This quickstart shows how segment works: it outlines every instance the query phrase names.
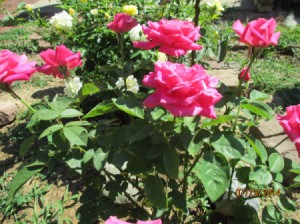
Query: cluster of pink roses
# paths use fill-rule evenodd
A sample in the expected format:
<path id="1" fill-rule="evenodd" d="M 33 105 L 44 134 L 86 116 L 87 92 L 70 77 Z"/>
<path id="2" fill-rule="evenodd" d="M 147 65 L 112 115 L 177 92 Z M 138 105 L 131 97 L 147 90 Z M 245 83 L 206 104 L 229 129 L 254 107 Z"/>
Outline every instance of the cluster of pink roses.
<path id="1" fill-rule="evenodd" d="M 68 49 L 63 45 L 57 46 L 55 50 L 49 49 L 40 53 L 41 58 L 45 61 L 46 64 L 42 66 L 36 66 L 36 62 L 28 62 L 25 54 L 19 55 L 8 50 L 4 50 L 0 51 L 0 83 L 5 83 L 9 85 L 16 81 L 25 80 L 29 80 L 33 74 L 37 71 L 41 72 L 48 75 L 53 75 L 54 77 L 65 78 L 69 75 L 69 70 L 71 70 L 78 66 L 82 66 L 82 62 L 80 58 L 80 54 L 78 51 L 76 54 Z"/>

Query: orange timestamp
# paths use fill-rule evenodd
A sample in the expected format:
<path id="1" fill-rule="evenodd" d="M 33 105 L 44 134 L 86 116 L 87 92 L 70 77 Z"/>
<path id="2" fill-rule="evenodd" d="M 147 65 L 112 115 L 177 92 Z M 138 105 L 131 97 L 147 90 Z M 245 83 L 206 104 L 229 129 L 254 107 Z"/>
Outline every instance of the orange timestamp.
<path id="1" fill-rule="evenodd" d="M 237 188 L 235 192 L 236 196 L 239 197 L 245 197 L 243 198 L 251 197 L 269 197 L 280 196 L 281 192 L 280 189 L 276 190 L 273 188 L 255 189 L 241 188 Z"/>

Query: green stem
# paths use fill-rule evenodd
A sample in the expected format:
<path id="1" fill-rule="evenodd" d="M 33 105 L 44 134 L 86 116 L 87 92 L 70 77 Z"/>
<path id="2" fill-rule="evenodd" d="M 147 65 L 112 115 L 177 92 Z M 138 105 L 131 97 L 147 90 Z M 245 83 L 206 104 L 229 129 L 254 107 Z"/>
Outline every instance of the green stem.
<path id="1" fill-rule="evenodd" d="M 195 158 L 193 163 L 189 169 L 184 175 L 183 179 L 180 183 L 178 188 L 179 188 L 186 182 L 188 177 L 192 171 L 195 166 L 198 162 L 202 155 L 204 151 L 201 151 Z"/>
<path id="2" fill-rule="evenodd" d="M 230 181 L 228 192 L 228 196 L 227 201 L 230 201 L 230 197 L 232 182 L 232 180 L 234 172 L 235 164 L 232 169 L 232 171 Z"/>
<path id="3" fill-rule="evenodd" d="M 233 127 L 233 133 L 234 133 L 236 129 L 237 123 L 241 108 L 239 107 L 241 106 L 238 106 L 238 110 L 236 115 L 235 120 Z"/>
<path id="4" fill-rule="evenodd" d="M 200 4 L 201 0 L 197 0 L 195 1 L 194 10 L 195 10 L 194 25 L 195 27 L 199 25 L 200 9 Z M 196 52 L 194 51 L 192 51 L 191 56 L 191 66 L 193 66 L 195 64 Z"/>
<path id="5" fill-rule="evenodd" d="M 33 108 L 24 100 L 19 96 L 12 90 L 11 86 L 6 86 L 8 87 L 7 89 L 8 91 L 11 95 L 12 96 L 16 99 L 20 101 L 30 110 L 34 113 L 37 111 Z"/>

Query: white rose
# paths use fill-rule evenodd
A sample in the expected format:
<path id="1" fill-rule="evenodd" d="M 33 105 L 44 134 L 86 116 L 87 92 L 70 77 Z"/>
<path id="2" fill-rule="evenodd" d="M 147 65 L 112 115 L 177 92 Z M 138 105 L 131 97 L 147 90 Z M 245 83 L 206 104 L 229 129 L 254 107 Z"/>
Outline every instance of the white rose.
<path id="1" fill-rule="evenodd" d="M 98 9 L 93 9 L 89 11 L 91 12 L 90 13 L 95 16 L 99 15 L 98 14 Z"/>
<path id="2" fill-rule="evenodd" d="M 82 86 L 82 82 L 81 82 L 79 77 L 73 77 L 75 78 L 70 78 L 68 79 L 70 80 L 66 81 L 64 91 L 67 96 L 71 97 L 78 94 L 78 93 Z"/>
<path id="3" fill-rule="evenodd" d="M 126 82 L 126 87 L 127 91 L 134 92 L 132 93 L 137 93 L 139 91 L 139 87 L 136 77 L 135 79 L 133 75 L 131 75 L 126 78 L 125 82 L 123 78 L 119 78 L 117 82 L 116 83 L 117 88 L 120 89 L 125 86 L 125 84 Z"/>
<path id="4" fill-rule="evenodd" d="M 129 36 L 132 42 L 137 41 L 147 41 L 146 36 L 147 38 L 147 36 L 143 34 L 142 27 L 139 23 L 138 25 L 133 28 L 129 31 Z"/>
<path id="5" fill-rule="evenodd" d="M 73 17 L 70 15 L 65 11 L 62 11 L 64 12 L 53 14 L 55 15 L 51 17 L 50 21 L 49 21 L 52 26 L 55 30 L 60 31 L 66 32 L 66 33 L 70 31 L 72 27 L 72 23 Z"/>

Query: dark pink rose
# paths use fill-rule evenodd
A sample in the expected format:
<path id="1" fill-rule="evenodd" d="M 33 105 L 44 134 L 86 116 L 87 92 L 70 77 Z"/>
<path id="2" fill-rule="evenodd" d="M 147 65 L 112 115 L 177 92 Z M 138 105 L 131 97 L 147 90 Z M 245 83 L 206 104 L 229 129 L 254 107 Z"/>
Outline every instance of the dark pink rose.
<path id="1" fill-rule="evenodd" d="M 144 102 L 144 105 L 149 108 L 153 108 L 158 106 L 162 106 L 175 116 L 192 116 L 199 115 L 211 118 L 217 118 L 214 109 L 214 104 L 218 102 L 223 96 L 214 88 L 218 85 L 218 79 L 208 75 L 202 67 L 197 64 L 191 67 L 187 67 L 183 64 L 172 63 L 167 61 L 158 61 L 155 65 L 154 73 L 153 71 L 143 77 L 143 85 L 156 89 L 156 91 L 147 97 Z"/>
<path id="2" fill-rule="evenodd" d="M 286 110 L 287 114 L 285 115 L 277 115 L 276 117 L 279 121 L 280 124 L 283 128 L 285 132 L 288 136 L 292 142 L 294 142 L 295 145 L 298 152 L 298 156 L 300 157 L 300 104 L 296 105 L 287 107 Z"/>
<path id="3" fill-rule="evenodd" d="M 135 19 L 131 16 L 127 14 L 123 13 L 119 13 L 114 16 L 114 20 L 108 24 L 108 28 L 112 30 L 117 33 L 125 33 L 129 31 L 134 27 L 138 25 L 138 23 L 136 19 Z"/>
<path id="4" fill-rule="evenodd" d="M 148 21 L 148 26 L 150 27 L 143 26 L 143 32 L 147 37 L 148 42 L 134 42 L 134 47 L 143 49 L 148 50 L 153 48 L 159 46 L 159 51 L 167 54 L 173 56 L 179 56 L 184 55 L 190 50 L 199 50 L 203 47 L 195 43 L 200 37 L 200 32 L 199 34 L 200 26 L 195 27 L 193 23 L 187 21 L 173 20 L 169 20 L 163 19 L 159 22 L 154 22 Z"/>
<path id="5" fill-rule="evenodd" d="M 238 77 L 239 79 L 240 80 L 246 82 L 247 82 L 251 79 L 250 72 L 250 68 L 248 71 L 248 67 L 244 67 L 241 72 L 240 72 Z M 247 75 L 246 73 L 247 70 Z"/>
<path id="6" fill-rule="evenodd" d="M 70 70 L 74 69 L 74 68 L 82 65 L 81 57 L 80 52 L 75 53 L 70 50 L 63 45 L 59 45 L 61 46 L 57 46 L 55 50 L 49 49 L 40 53 L 41 58 L 46 62 L 46 64 L 42 66 L 38 66 L 37 69 L 38 71 L 48 75 L 53 75 L 54 77 L 65 78 L 63 72 L 62 73 L 63 69 L 66 73 L 65 75 L 69 74 L 68 70 Z"/>
<path id="7" fill-rule="evenodd" d="M 3 50 L 1 51 L 0 52 L 0 83 L 6 83 L 10 85 L 12 82 L 22 80 L 29 80 L 32 75 L 36 72 L 36 67 L 35 69 L 36 62 L 27 62 L 27 58 L 26 54 L 18 55 L 8 50 Z"/>
<path id="8" fill-rule="evenodd" d="M 117 218 L 112 216 L 111 215 L 109 219 L 105 221 L 105 224 L 133 224 L 135 223 L 131 223 L 120 220 Z M 137 221 L 136 224 L 162 224 L 162 222 L 159 218 L 158 220 L 141 221 Z"/>
<path id="9" fill-rule="evenodd" d="M 233 25 L 233 29 L 240 37 L 240 42 L 256 47 L 266 47 L 270 45 L 276 46 L 279 38 L 280 36 L 280 32 L 274 33 L 274 32 L 276 28 L 276 23 L 275 19 L 271 18 L 272 19 L 267 20 L 263 18 L 259 18 L 259 19 L 249 22 L 245 28 L 240 21 L 241 20 L 237 20 Z"/>

